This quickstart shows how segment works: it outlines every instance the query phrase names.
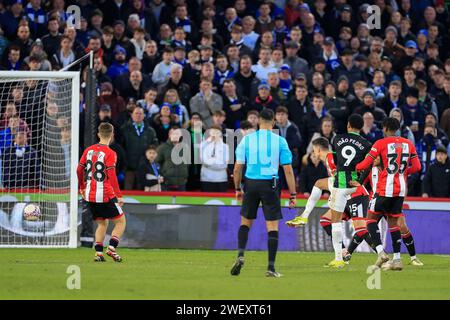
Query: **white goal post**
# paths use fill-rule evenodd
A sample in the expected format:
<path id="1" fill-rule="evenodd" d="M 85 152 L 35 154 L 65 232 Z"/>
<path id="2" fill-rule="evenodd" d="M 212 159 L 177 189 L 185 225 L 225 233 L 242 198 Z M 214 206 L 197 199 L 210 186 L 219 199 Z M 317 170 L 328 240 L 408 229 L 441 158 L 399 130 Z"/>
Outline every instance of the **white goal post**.
<path id="1" fill-rule="evenodd" d="M 41 248 L 76 248 L 78 244 L 78 184 L 76 171 L 79 157 L 80 72 L 58 71 L 0 71 L 0 247 Z M 37 221 L 29 221 L 23 217 L 23 208 L 30 203 L 36 204 L 42 213 Z"/>

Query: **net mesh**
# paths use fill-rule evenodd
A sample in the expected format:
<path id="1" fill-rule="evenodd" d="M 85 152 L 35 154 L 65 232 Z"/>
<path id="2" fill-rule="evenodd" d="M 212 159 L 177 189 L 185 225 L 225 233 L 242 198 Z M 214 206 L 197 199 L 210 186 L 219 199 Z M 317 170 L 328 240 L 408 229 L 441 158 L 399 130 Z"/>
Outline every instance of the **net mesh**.
<path id="1" fill-rule="evenodd" d="M 72 87 L 72 79 L 65 78 L 57 79 L 36 78 L 30 79 L 1 77 L 0 82 L 0 105 L 1 109 L 0 132 L 0 246 L 67 246 L 69 242 L 70 215 L 71 129 Z M 29 221 L 23 214 L 24 207 L 30 203 L 37 205 L 41 213 L 37 221 Z"/>

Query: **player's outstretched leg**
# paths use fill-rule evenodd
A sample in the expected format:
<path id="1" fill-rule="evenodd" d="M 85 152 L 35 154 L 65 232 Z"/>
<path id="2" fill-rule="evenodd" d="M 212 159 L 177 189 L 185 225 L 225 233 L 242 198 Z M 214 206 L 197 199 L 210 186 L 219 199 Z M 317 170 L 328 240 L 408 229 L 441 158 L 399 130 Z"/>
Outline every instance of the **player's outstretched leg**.
<path id="1" fill-rule="evenodd" d="M 400 228 L 402 239 L 407 249 L 410 256 L 410 264 L 414 266 L 423 266 L 423 263 L 417 258 L 416 253 L 414 241 L 413 237 L 407 225 L 406 224 L 405 218 L 406 217 L 403 216 L 399 217 L 398 221 Z"/>
<path id="2" fill-rule="evenodd" d="M 248 239 L 248 235 L 252 222 L 251 220 L 246 219 L 242 217 L 241 224 L 241 225 L 238 231 L 238 256 L 231 270 L 231 275 L 235 276 L 239 275 L 242 267 L 243 267 L 244 263 L 244 255 Z"/>
<path id="3" fill-rule="evenodd" d="M 124 215 L 123 215 L 118 218 L 119 219 L 112 220 L 114 224 L 115 225 L 111 235 L 111 239 L 110 239 L 108 248 L 106 254 L 112 258 L 115 262 L 121 262 L 122 260 L 121 256 L 118 254 L 116 249 L 123 234 L 126 226 L 126 220 Z"/>
<path id="4" fill-rule="evenodd" d="M 106 233 L 106 232 L 108 225 L 108 221 L 99 219 L 100 220 L 96 220 L 97 226 L 97 228 L 95 232 L 95 252 L 94 261 L 97 262 L 104 262 L 106 261 L 103 254 L 103 244 Z"/>
<path id="5" fill-rule="evenodd" d="M 287 225 L 291 227 L 297 227 L 306 225 L 308 223 L 308 219 L 310 214 L 315 207 L 316 203 L 320 200 L 322 194 L 322 190 L 328 190 L 328 178 L 324 178 L 316 181 L 316 182 L 306 203 L 304 211 L 299 215 L 293 219 L 286 222 Z"/>
<path id="6" fill-rule="evenodd" d="M 369 218 L 367 222 L 367 229 L 370 234 L 373 243 L 372 247 L 374 248 L 378 255 L 378 258 L 375 264 L 377 267 L 381 267 L 382 264 L 388 261 L 389 261 L 389 257 L 386 252 L 385 252 L 383 247 L 381 241 L 380 231 L 378 227 L 378 218 L 377 220 L 373 219 L 376 218 L 374 214 L 369 213 Z"/>

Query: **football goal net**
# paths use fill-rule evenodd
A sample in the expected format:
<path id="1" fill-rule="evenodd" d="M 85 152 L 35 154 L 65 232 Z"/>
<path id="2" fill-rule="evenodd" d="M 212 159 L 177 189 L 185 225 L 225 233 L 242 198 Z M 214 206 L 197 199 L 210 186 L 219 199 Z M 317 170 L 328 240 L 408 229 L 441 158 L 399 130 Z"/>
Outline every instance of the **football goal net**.
<path id="1" fill-rule="evenodd" d="M 77 247 L 78 202 L 76 170 L 79 144 L 80 82 L 79 72 L 56 72 L 0 71 L 0 247 Z M 29 218 L 26 213 L 31 207 L 37 211 Z"/>

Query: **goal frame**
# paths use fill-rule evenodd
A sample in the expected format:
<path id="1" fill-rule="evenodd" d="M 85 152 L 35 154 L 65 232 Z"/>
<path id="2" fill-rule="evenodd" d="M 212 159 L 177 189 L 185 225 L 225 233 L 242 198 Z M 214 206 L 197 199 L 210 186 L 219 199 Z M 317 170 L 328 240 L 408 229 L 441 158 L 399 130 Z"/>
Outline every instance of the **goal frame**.
<path id="1" fill-rule="evenodd" d="M 80 72 L 76 71 L 0 71 L 0 79 L 4 80 L 9 78 L 16 79 L 30 80 L 37 79 L 48 79 L 48 80 L 65 78 L 72 80 L 71 107 L 71 167 L 70 190 L 70 223 L 69 240 L 68 245 L 0 245 L 0 248 L 77 248 L 78 242 L 78 192 L 77 169 L 79 157 L 79 127 L 80 87 Z"/>

